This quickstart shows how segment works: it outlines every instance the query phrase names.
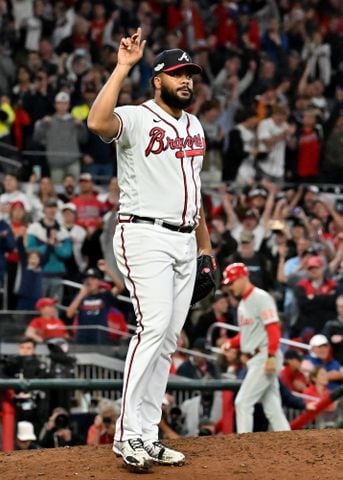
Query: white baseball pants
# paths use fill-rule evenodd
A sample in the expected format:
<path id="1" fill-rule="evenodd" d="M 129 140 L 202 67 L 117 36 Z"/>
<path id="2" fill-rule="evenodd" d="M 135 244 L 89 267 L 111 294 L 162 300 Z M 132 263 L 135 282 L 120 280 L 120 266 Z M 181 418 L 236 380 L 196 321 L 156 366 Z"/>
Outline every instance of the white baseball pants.
<path id="1" fill-rule="evenodd" d="M 157 225 L 126 223 L 117 225 L 114 240 L 114 250 L 118 265 L 123 275 L 133 303 L 137 320 L 136 335 L 131 339 L 125 363 L 121 413 L 117 419 L 115 441 L 123 441 L 138 437 L 144 440 L 158 440 L 158 427 L 161 417 L 161 407 L 168 379 L 172 354 L 176 348 L 176 341 L 185 321 L 189 308 L 194 285 L 196 270 L 196 256 L 197 250 L 195 233 L 186 233 L 174 232 Z"/>
<path id="2" fill-rule="evenodd" d="M 283 410 L 282 405 L 278 378 L 277 374 L 271 375 L 266 375 L 264 371 L 264 367 L 267 356 L 267 351 L 262 351 L 250 359 L 247 364 L 248 369 L 246 375 L 235 400 L 236 420 L 236 425 L 237 433 L 247 433 L 253 431 L 253 417 L 254 407 L 257 402 L 261 402 L 263 407 L 264 412 L 271 426 L 272 430 L 277 431 L 289 431 L 290 427 Z M 277 357 L 278 371 L 281 366 L 281 355 L 279 351 Z"/>

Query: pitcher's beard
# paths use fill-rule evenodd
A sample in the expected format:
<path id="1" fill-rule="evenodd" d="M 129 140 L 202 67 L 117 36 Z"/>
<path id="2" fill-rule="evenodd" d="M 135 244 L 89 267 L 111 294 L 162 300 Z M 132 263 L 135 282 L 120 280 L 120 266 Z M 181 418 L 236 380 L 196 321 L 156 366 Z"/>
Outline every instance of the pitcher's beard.
<path id="1" fill-rule="evenodd" d="M 194 96 L 192 91 L 191 94 L 189 98 L 181 98 L 175 93 L 166 87 L 165 86 L 161 86 L 161 93 L 160 91 L 161 98 L 165 104 L 174 109 L 184 109 L 188 107 L 192 104 Z"/>

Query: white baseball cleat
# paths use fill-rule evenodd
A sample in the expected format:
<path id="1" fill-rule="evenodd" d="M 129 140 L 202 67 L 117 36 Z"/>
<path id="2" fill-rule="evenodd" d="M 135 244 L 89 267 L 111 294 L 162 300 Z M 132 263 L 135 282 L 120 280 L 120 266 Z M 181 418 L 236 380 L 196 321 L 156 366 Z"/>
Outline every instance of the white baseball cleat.
<path id="1" fill-rule="evenodd" d="M 165 465 L 169 465 L 180 466 L 185 463 L 185 455 L 173 449 L 167 447 L 162 444 L 158 441 L 144 441 L 144 447 L 147 452 L 153 461 Z"/>
<path id="2" fill-rule="evenodd" d="M 153 461 L 151 457 L 147 452 L 141 439 L 137 438 L 135 439 L 130 439 L 126 441 L 114 441 L 113 447 L 113 451 L 117 456 L 121 456 L 126 466 L 132 470 L 137 472 L 145 471 L 149 471 L 153 465 Z"/>

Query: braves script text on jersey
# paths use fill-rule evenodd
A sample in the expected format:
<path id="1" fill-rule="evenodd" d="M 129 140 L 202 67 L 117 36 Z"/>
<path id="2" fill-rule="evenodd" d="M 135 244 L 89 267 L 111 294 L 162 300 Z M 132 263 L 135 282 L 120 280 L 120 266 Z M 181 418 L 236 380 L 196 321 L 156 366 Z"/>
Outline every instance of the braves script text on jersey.
<path id="1" fill-rule="evenodd" d="M 144 441 L 154 441 L 158 439 L 158 426 L 161 416 L 161 407 L 169 372 L 171 355 L 175 351 L 177 338 L 187 314 L 195 280 L 197 243 L 194 231 L 184 232 L 173 231 L 160 225 L 159 220 L 175 226 L 196 227 L 201 205 L 200 192 L 200 173 L 205 147 L 204 133 L 197 118 L 183 111 L 179 119 L 168 114 L 154 102 L 150 100 L 139 106 L 127 106 L 116 108 L 115 113 L 120 120 L 120 128 L 116 138 L 118 157 L 118 180 L 120 188 L 120 202 L 119 219 L 114 238 L 114 249 L 118 264 L 126 280 L 126 285 L 130 292 L 138 323 L 136 334 L 131 340 L 126 360 L 121 413 L 117 422 L 115 439 L 119 442 L 139 437 Z M 131 222 L 134 216 L 157 219 L 156 224 Z"/>
<path id="2" fill-rule="evenodd" d="M 185 112 L 177 119 L 169 115 L 151 99 L 139 107 L 131 106 L 119 107 L 115 111 L 121 121 L 121 127 L 117 139 L 118 156 L 120 160 L 118 164 L 118 179 L 121 192 L 120 201 L 120 214 L 129 214 L 162 219 L 166 222 L 176 225 L 192 225 L 196 223 L 200 207 L 200 179 L 199 175 L 202 163 L 205 146 L 205 140 L 203 131 L 199 121 L 196 117 Z"/>
<path id="3" fill-rule="evenodd" d="M 277 375 L 282 365 L 282 357 L 279 349 L 276 353 L 277 369 L 275 374 L 269 375 L 265 373 L 264 368 L 268 355 L 268 340 L 266 326 L 279 321 L 276 305 L 270 294 L 254 286 L 241 300 L 238 307 L 238 320 L 240 328 L 240 345 L 241 351 L 252 356 L 247 363 L 247 373 L 235 401 L 237 433 L 253 432 L 253 415 L 254 405 L 260 401 L 273 430 L 289 430 L 290 428 L 281 406 L 279 383 Z"/>

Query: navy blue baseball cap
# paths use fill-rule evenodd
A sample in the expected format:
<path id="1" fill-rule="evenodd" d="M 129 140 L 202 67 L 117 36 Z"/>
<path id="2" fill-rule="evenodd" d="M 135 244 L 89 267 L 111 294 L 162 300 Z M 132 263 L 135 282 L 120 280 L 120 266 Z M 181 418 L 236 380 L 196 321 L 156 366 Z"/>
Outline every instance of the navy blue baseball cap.
<path id="1" fill-rule="evenodd" d="M 85 279 L 89 277 L 91 277 L 96 278 L 100 280 L 103 279 L 103 275 L 101 271 L 95 268 L 89 268 L 84 272 L 83 276 Z"/>
<path id="2" fill-rule="evenodd" d="M 171 49 L 162 51 L 156 58 L 153 67 L 153 77 L 163 72 L 170 72 L 180 68 L 188 67 L 192 74 L 193 73 L 195 74 L 203 72 L 201 66 L 197 64 L 192 62 L 190 55 L 186 52 L 180 49 Z"/>
<path id="3" fill-rule="evenodd" d="M 301 353 L 296 350 L 292 349 L 288 349 L 284 354 L 284 361 L 295 359 L 299 361 L 302 361 L 304 357 Z"/>

